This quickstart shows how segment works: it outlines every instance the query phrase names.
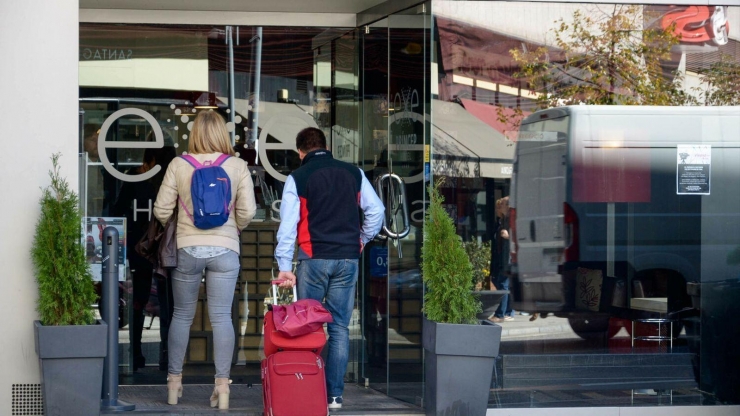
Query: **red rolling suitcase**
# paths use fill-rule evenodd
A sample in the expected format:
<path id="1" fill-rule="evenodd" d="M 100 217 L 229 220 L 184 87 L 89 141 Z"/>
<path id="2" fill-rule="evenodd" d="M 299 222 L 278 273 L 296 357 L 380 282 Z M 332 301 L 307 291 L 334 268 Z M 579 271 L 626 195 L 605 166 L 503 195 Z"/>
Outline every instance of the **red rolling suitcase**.
<path id="1" fill-rule="evenodd" d="M 322 326 L 315 331 L 298 337 L 288 337 L 277 331 L 274 324 L 272 310 L 265 314 L 263 331 L 264 335 L 264 351 L 266 358 L 261 361 L 261 375 L 263 383 L 264 416 L 325 416 L 329 415 L 328 408 L 324 363 L 319 355 L 326 342 L 326 336 Z M 277 304 L 277 295 L 276 286 L 280 281 L 273 281 L 273 304 Z M 293 287 L 293 301 L 297 300 L 297 292 Z"/>
<path id="2" fill-rule="evenodd" d="M 265 313 L 263 330 L 264 338 L 264 353 L 266 358 L 279 351 L 309 351 L 316 354 L 320 354 L 326 342 L 326 335 L 322 327 L 311 333 L 301 336 L 292 338 L 284 335 L 276 330 L 273 320 L 273 314 L 271 310 Z M 277 304 L 277 296 L 275 291 L 273 290 L 273 304 Z M 297 300 L 297 294 L 294 286 L 293 295 L 293 301 Z M 273 282 L 273 289 L 275 285 L 280 282 Z"/>
<path id="3" fill-rule="evenodd" d="M 264 412 L 264 416 L 325 416 L 329 414 L 327 402 L 327 394 L 324 367 L 321 357 L 310 351 L 282 351 L 271 355 L 261 363 L 262 371 Z"/>

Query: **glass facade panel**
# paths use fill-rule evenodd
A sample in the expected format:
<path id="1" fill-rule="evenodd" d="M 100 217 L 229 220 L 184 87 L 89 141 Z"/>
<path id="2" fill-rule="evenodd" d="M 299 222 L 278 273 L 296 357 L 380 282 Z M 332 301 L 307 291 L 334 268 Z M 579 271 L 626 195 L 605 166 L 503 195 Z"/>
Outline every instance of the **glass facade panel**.
<path id="1" fill-rule="evenodd" d="M 295 149 L 295 135 L 305 127 L 318 127 L 325 131 L 331 148 L 341 159 L 360 166 L 357 37 L 354 29 L 232 27 L 192 25 L 131 25 L 81 24 L 80 29 L 80 107 L 83 203 L 87 218 L 127 217 L 127 265 L 120 284 L 121 323 L 120 330 L 122 383 L 130 384 L 162 382 L 160 371 L 166 370 L 166 346 L 169 291 L 165 280 L 153 279 L 148 267 L 132 250 L 148 224 L 160 174 L 143 181 L 140 175 L 160 167 L 162 173 L 173 156 L 187 151 L 190 129 L 197 112 L 212 109 L 220 113 L 228 123 L 237 155 L 251 166 L 259 210 L 251 226 L 242 234 L 241 273 L 234 295 L 232 322 L 238 336 L 233 356 L 231 377 L 235 382 L 258 383 L 264 301 L 275 265 L 273 260 L 279 217 L 279 205 L 285 176 L 301 164 Z M 193 324 L 185 368 L 191 382 L 212 382 L 213 362 L 212 330 L 208 317 L 203 283 Z M 359 347 L 353 344 L 348 379 L 357 380 Z M 157 132 L 161 131 L 163 148 L 158 147 L 154 166 L 148 156 Z M 141 143 L 140 148 L 119 146 L 123 142 Z M 359 321 L 354 320 L 354 338 L 359 338 Z"/>
<path id="2" fill-rule="evenodd" d="M 364 374 L 367 385 L 407 402 L 421 404 L 423 388 L 423 355 L 421 343 L 423 292 L 419 267 L 425 197 L 424 192 L 424 157 L 429 138 L 429 101 L 430 23 L 429 4 L 424 4 L 392 15 L 368 26 L 363 35 L 362 88 L 363 92 L 363 143 L 366 174 L 373 182 L 386 207 L 385 229 L 364 252 L 365 265 L 363 288 L 364 331 L 366 342 L 367 363 Z"/>
<path id="3" fill-rule="evenodd" d="M 484 305 L 480 319 L 491 319 L 504 328 L 488 407 L 594 406 L 740 403 L 740 364 L 729 347 L 738 341 L 740 254 L 740 36 L 740 7 L 432 0 L 360 28 L 248 27 L 197 25 L 80 25 L 80 118 L 81 202 L 89 222 L 90 258 L 95 260 L 95 226 L 102 219 L 126 217 L 127 264 L 120 283 L 121 375 L 124 384 L 161 383 L 170 303 L 166 281 L 151 278 L 132 250 L 149 218 L 158 180 L 139 177 L 187 150 L 191 122 L 199 110 L 214 109 L 226 118 L 238 156 L 251 165 L 258 205 L 257 217 L 241 237 L 241 274 L 235 291 L 232 319 L 237 338 L 231 376 L 235 383 L 258 383 L 264 301 L 273 272 L 280 200 L 285 177 L 301 164 L 293 145 L 297 131 L 310 126 L 324 130 L 334 156 L 362 168 L 386 204 L 386 230 L 364 249 L 350 336 L 350 363 L 345 377 L 410 403 L 421 404 L 424 380 L 421 323 L 423 296 L 420 268 L 426 183 L 443 177 L 442 195 L 474 265 L 474 284 Z M 212 334 L 202 284 L 185 369 L 189 382 L 211 382 L 213 361 Z M 151 165 L 151 146 L 161 130 L 161 144 Z M 135 141 L 141 148 L 120 145 Z"/>
<path id="4" fill-rule="evenodd" d="M 740 178 L 740 93 L 734 80 L 740 68 L 740 37 L 731 29 L 740 23 L 740 10 L 736 7 L 458 1 L 432 1 L 435 47 L 432 111 L 432 173 L 445 178 L 444 197 L 462 238 L 477 250 L 490 244 L 490 263 L 478 266 L 481 292 L 485 316 L 504 328 L 490 402 L 493 407 L 520 407 L 740 403 L 737 361 L 728 356 L 739 335 L 733 316 L 739 312 L 736 302 L 740 264 L 735 258 L 739 246 Z"/>
<path id="5" fill-rule="evenodd" d="M 388 20 L 384 19 L 368 26 L 362 38 L 362 153 L 367 177 L 373 183 L 388 171 L 387 163 L 388 123 L 389 104 L 388 99 Z M 374 389 L 387 393 L 388 386 L 388 251 L 385 242 L 373 241 L 365 252 L 363 265 L 362 294 L 363 328 L 365 343 L 365 367 L 362 375 L 367 385 Z"/>
<path id="6" fill-rule="evenodd" d="M 388 172 L 396 175 L 404 185 L 401 191 L 395 189 L 399 184 L 391 181 L 385 203 L 388 212 L 387 225 L 393 230 L 387 243 L 388 278 L 388 395 L 419 405 L 422 396 L 423 366 L 422 327 L 423 286 L 421 282 L 420 266 L 421 246 L 423 238 L 423 215 L 411 216 L 417 210 L 423 212 L 425 199 L 424 184 L 424 154 L 429 135 L 428 114 L 430 108 L 428 91 L 429 53 L 429 14 L 427 5 L 422 5 L 391 15 L 388 19 L 388 135 L 387 154 Z"/>

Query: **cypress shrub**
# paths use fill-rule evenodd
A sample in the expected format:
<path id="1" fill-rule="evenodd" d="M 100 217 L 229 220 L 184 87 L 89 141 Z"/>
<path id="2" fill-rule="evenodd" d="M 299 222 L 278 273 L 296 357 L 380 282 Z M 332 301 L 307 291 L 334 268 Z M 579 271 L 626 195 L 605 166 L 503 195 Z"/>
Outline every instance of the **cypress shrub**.
<path id="1" fill-rule="evenodd" d="M 69 183 L 60 174 L 59 161 L 60 153 L 51 156 L 53 168 L 49 173 L 51 184 L 42 190 L 40 201 L 41 213 L 36 226 L 32 249 L 32 260 L 39 289 L 38 310 L 42 325 L 78 325 L 91 324 L 95 322 L 93 306 L 96 296 L 91 274 L 81 242 L 82 224 L 77 194 L 69 188 Z"/>
<path id="2" fill-rule="evenodd" d="M 436 184 L 428 186 L 430 201 L 424 224 L 424 239 L 422 249 L 422 276 L 426 286 L 426 292 L 424 296 L 424 313 L 429 320 L 441 323 L 466 324 L 477 324 L 476 314 L 481 311 L 481 304 L 473 292 L 474 279 L 472 266 L 461 239 L 456 233 L 454 222 L 443 206 L 443 198 L 440 193 L 439 188 L 442 182 L 438 180 Z"/>

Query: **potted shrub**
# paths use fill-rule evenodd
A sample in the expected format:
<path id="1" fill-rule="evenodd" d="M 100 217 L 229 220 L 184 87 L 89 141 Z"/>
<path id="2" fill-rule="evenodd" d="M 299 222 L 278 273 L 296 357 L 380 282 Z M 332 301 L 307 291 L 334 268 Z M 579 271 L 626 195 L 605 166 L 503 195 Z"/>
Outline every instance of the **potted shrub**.
<path id="1" fill-rule="evenodd" d="M 485 242 L 472 241 L 463 243 L 473 269 L 473 280 L 475 293 L 482 305 L 482 312 L 477 314 L 477 318 L 482 319 L 487 319 L 493 315 L 501 300 L 505 295 L 509 294 L 509 290 L 502 290 L 493 288 L 491 283 L 494 277 L 490 276 L 491 258 L 491 242 Z"/>
<path id="2" fill-rule="evenodd" d="M 473 241 L 462 243 L 468 256 L 473 269 L 473 281 L 475 291 L 488 290 L 490 287 L 490 270 L 491 248 L 490 242 L 480 242 L 475 240 Z"/>
<path id="3" fill-rule="evenodd" d="M 424 402 L 426 415 L 485 415 L 487 406 L 494 363 L 498 352 L 502 328 L 487 321 L 478 321 L 475 316 L 482 308 L 474 292 L 473 268 L 460 238 L 456 233 L 452 219 L 443 207 L 439 188 L 441 181 L 435 186 L 429 186 L 430 204 L 426 215 L 424 227 L 424 242 L 422 248 L 422 275 L 426 288 L 424 297 L 423 346 L 425 350 L 425 389 Z"/>
<path id="4" fill-rule="evenodd" d="M 37 223 L 32 248 L 32 260 L 39 289 L 37 310 L 40 319 L 34 322 L 36 350 L 40 360 L 43 398 L 46 415 L 96 415 L 100 413 L 104 361 L 107 345 L 107 324 L 95 318 L 93 306 L 96 296 L 91 275 L 81 241 L 82 225 L 77 194 L 69 188 L 69 183 L 60 175 L 59 162 L 60 153 L 52 156 L 51 184 L 42 190 L 40 202 L 40 217 Z"/>

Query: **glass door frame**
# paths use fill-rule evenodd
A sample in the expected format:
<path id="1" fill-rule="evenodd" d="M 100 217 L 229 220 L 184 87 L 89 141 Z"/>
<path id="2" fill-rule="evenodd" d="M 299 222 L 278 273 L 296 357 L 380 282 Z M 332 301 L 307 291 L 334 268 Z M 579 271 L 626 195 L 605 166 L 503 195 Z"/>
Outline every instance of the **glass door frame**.
<path id="1" fill-rule="evenodd" d="M 362 32 L 362 109 L 364 160 L 373 160 L 372 179 L 388 174 L 394 174 L 404 182 L 406 192 L 401 195 L 390 185 L 378 186 L 378 193 L 392 192 L 381 197 L 387 205 L 386 224 L 393 232 L 400 233 L 402 237 L 375 241 L 364 254 L 365 266 L 361 277 L 363 330 L 365 343 L 362 375 L 366 385 L 390 396 L 420 406 L 423 394 L 423 349 L 421 343 L 422 310 L 424 290 L 420 272 L 420 257 L 423 238 L 423 219 L 426 206 L 426 182 L 430 180 L 429 149 L 431 138 L 431 16 L 429 2 L 397 12 L 366 26 Z M 386 276 L 378 276 L 377 269 L 382 263 Z M 405 223 L 409 226 L 408 234 L 402 235 Z M 373 79 L 384 75 L 386 81 Z M 408 217 L 404 223 L 404 207 Z"/>

